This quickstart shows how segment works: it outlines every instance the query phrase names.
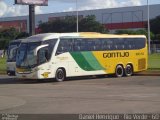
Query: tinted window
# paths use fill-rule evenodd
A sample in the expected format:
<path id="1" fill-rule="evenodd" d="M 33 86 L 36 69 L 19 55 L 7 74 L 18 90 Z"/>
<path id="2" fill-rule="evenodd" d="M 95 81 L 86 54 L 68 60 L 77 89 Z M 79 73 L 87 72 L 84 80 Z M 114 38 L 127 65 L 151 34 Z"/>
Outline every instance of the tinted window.
<path id="1" fill-rule="evenodd" d="M 49 50 L 48 54 L 48 58 L 49 60 L 51 56 L 55 45 L 57 41 L 57 39 L 53 39 L 44 41 L 43 42 L 42 44 L 48 44 L 49 45 L 48 48 L 48 52 Z"/>
<path id="2" fill-rule="evenodd" d="M 50 57 L 48 53 L 49 53 L 48 47 L 43 47 L 45 48 L 41 48 L 38 52 L 37 57 L 38 55 L 38 64 L 41 64 L 47 62 L 50 58 Z"/>
<path id="3" fill-rule="evenodd" d="M 108 39 L 98 39 L 102 41 L 102 50 L 113 50 L 114 48 L 114 39 L 106 38 Z"/>
<path id="4" fill-rule="evenodd" d="M 91 49 L 88 45 L 87 47 L 88 44 L 86 40 L 87 39 L 74 39 L 73 46 L 73 50 L 76 51 L 89 51 L 87 50 Z M 91 44 L 91 43 L 90 42 L 90 44 Z"/>
<path id="5" fill-rule="evenodd" d="M 60 39 L 60 44 L 59 42 L 58 48 L 56 54 L 60 54 L 66 52 L 71 52 L 73 49 L 73 45 L 72 41 L 74 40 L 70 39 L 66 39 L 68 38 L 64 39 Z"/>
<path id="6" fill-rule="evenodd" d="M 143 38 L 138 38 L 134 39 L 136 41 L 135 44 L 136 49 L 139 49 L 144 48 L 146 44 L 146 40 Z"/>
<path id="7" fill-rule="evenodd" d="M 129 38 L 125 38 L 127 39 L 123 39 L 126 41 L 125 48 L 126 49 L 133 50 L 131 49 L 136 49 L 136 45 L 135 42 L 136 44 L 136 39 Z M 137 42 L 138 42 L 138 41 L 137 40 Z"/>
<path id="8" fill-rule="evenodd" d="M 118 50 L 122 50 L 126 49 L 126 46 L 124 45 L 125 41 L 125 39 L 121 38 L 117 38 L 119 39 L 114 39 L 114 48 L 112 49 Z M 127 44 L 126 43 L 126 45 L 127 45 Z"/>
<path id="9" fill-rule="evenodd" d="M 65 52 L 76 51 L 96 51 L 113 50 L 129 50 L 140 49 L 145 47 L 145 39 L 143 38 L 96 38 L 77 38 L 73 39 L 61 39 L 60 44 L 59 42 L 58 52 L 62 53 Z"/>
<path id="10" fill-rule="evenodd" d="M 84 38 L 86 39 L 74 39 L 74 44 L 73 45 L 74 51 L 94 51 L 101 50 L 102 42 L 98 39 L 90 39 Z"/>

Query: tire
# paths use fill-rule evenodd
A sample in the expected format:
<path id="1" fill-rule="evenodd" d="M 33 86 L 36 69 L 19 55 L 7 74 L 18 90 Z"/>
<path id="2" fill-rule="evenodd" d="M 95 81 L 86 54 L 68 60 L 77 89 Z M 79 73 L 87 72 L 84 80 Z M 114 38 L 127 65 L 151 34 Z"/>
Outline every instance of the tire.
<path id="1" fill-rule="evenodd" d="M 64 81 L 65 77 L 66 77 L 65 72 L 66 71 L 60 68 L 58 69 L 57 69 L 56 73 L 55 78 L 57 82 L 61 82 Z"/>
<path id="2" fill-rule="evenodd" d="M 122 77 L 124 73 L 124 69 L 122 65 L 117 65 L 115 72 L 115 76 L 118 77 Z"/>
<path id="3" fill-rule="evenodd" d="M 125 75 L 128 77 L 133 75 L 133 67 L 129 64 L 127 65 L 126 66 L 125 71 Z"/>

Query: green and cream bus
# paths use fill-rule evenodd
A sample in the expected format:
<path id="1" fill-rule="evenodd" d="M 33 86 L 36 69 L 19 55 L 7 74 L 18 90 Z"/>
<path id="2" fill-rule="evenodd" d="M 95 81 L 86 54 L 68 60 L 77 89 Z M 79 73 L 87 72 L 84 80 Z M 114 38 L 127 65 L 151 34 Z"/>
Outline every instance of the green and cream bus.
<path id="1" fill-rule="evenodd" d="M 16 61 L 16 73 L 19 78 L 35 79 L 39 79 L 54 78 L 58 81 L 63 81 L 67 77 L 97 75 L 114 74 L 118 77 L 127 76 L 131 76 L 135 72 L 146 70 L 148 61 L 147 42 L 145 35 L 119 35 L 103 34 L 91 32 L 83 32 L 81 33 L 48 33 L 36 35 L 29 37 L 22 41 L 18 50 Z"/>

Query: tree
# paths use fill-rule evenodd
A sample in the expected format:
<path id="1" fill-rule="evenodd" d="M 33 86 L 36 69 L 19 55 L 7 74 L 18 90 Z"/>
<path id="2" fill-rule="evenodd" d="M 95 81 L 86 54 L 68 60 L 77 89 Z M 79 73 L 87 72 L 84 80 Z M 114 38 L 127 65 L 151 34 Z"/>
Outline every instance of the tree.
<path id="1" fill-rule="evenodd" d="M 76 21 L 75 17 L 71 17 L 67 16 L 66 18 L 65 16 L 65 19 L 56 20 L 43 23 L 40 23 L 38 28 L 40 29 L 42 33 L 55 32 L 61 32 L 59 33 L 64 32 L 74 32 L 76 29 L 76 24 L 75 20 Z"/>
<path id="2" fill-rule="evenodd" d="M 40 22 L 39 27 L 42 32 L 42 33 L 55 32 L 76 32 L 76 17 L 74 17 L 66 16 L 65 19 L 61 19 L 47 22 L 43 23 L 41 23 Z M 102 25 L 98 22 L 96 20 L 94 15 L 91 15 L 84 18 L 80 19 L 79 20 L 79 32 L 99 32 L 106 33 L 107 31 L 103 25 Z"/>
<path id="3" fill-rule="evenodd" d="M 5 49 L 8 45 L 11 40 L 17 39 L 24 38 L 29 36 L 29 34 L 25 32 L 19 32 L 14 28 L 10 28 L 8 29 L 0 30 L 0 49 Z"/>
<path id="4" fill-rule="evenodd" d="M 10 28 L 8 29 L 2 30 L 1 33 L 1 37 L 2 37 L 10 39 L 14 39 L 19 33 L 15 28 Z"/>
<path id="5" fill-rule="evenodd" d="M 143 29 L 139 29 L 141 30 L 118 30 L 117 29 L 116 34 L 122 34 L 135 35 L 145 35 L 148 39 L 148 31 Z M 151 31 L 150 34 L 151 40 L 155 39 L 154 38 L 154 35 Z"/>
<path id="6" fill-rule="evenodd" d="M 155 34 L 160 34 L 160 16 L 157 16 L 157 17 L 151 20 L 150 23 L 151 31 Z"/>
<path id="7" fill-rule="evenodd" d="M 26 32 L 22 32 L 18 34 L 15 38 L 16 39 L 20 39 L 24 38 L 29 37 L 29 33 Z"/>
<path id="8" fill-rule="evenodd" d="M 79 22 L 79 31 L 84 32 L 96 32 L 107 33 L 108 32 L 104 26 L 100 23 L 96 21 L 96 19 L 95 15 L 89 15 L 87 16 Z"/>

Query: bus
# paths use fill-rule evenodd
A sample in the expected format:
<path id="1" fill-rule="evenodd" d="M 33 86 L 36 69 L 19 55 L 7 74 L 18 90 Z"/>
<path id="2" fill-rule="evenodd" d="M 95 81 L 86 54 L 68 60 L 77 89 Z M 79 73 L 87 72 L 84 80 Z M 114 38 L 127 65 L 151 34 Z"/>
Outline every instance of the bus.
<path id="1" fill-rule="evenodd" d="M 143 35 L 120 35 L 104 34 L 92 32 L 83 32 L 79 33 L 47 33 L 36 35 L 29 37 L 21 42 L 21 44 L 18 49 L 16 61 L 16 73 L 19 78 L 36 79 L 41 79 L 52 78 L 59 82 L 65 80 L 66 77 L 68 77 L 98 75 L 114 74 L 118 77 L 127 76 L 131 76 L 135 72 L 143 71 L 147 69 L 148 64 L 147 38 Z"/>
<path id="2" fill-rule="evenodd" d="M 7 51 L 7 64 L 6 62 L 7 68 L 7 74 L 10 75 L 15 75 L 16 63 L 16 54 L 18 47 L 20 44 L 22 40 L 23 39 L 20 39 L 16 40 L 12 40 L 9 44 Z"/>

